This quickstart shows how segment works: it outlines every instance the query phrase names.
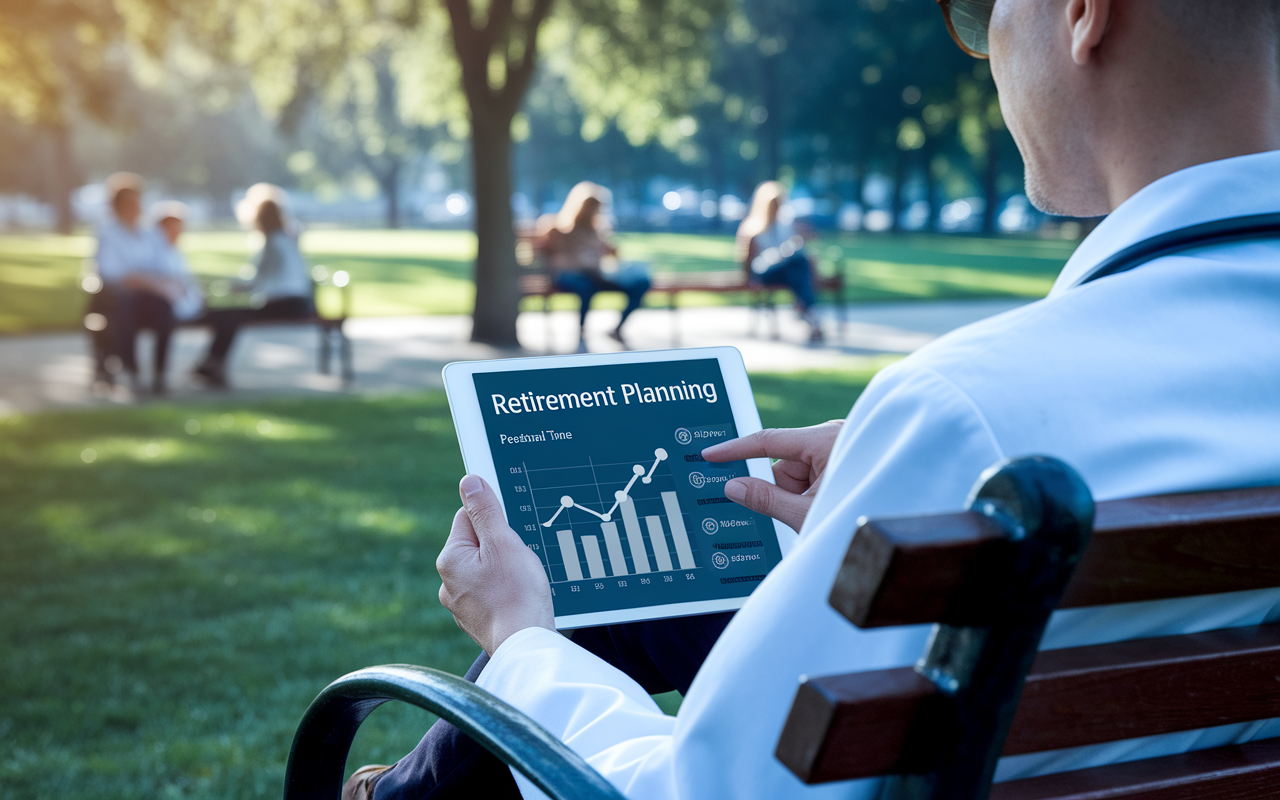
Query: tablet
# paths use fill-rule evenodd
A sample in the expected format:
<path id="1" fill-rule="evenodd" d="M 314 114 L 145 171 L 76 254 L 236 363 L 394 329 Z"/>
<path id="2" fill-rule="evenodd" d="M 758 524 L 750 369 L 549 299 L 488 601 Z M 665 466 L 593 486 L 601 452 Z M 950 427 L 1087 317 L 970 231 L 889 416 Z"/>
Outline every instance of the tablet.
<path id="1" fill-rule="evenodd" d="M 563 629 L 737 609 L 795 541 L 796 533 L 786 526 L 727 500 L 722 487 L 731 478 L 748 475 L 773 482 L 769 459 L 708 463 L 699 455 L 705 447 L 762 429 L 741 354 L 733 347 L 682 350 L 556 356 L 448 364 L 442 371 L 467 470 L 484 478 L 499 493 L 509 524 L 541 558 L 551 584 L 557 627 Z"/>

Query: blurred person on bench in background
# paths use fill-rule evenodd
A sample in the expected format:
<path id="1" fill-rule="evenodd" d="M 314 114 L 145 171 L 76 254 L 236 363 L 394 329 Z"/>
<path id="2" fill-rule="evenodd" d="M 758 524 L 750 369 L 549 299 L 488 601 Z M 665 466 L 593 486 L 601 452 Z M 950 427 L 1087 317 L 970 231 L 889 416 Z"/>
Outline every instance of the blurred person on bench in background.
<path id="1" fill-rule="evenodd" d="M 622 329 L 630 314 L 639 307 L 651 283 L 643 268 L 637 265 L 607 273 L 603 269 L 605 257 L 616 257 L 619 250 L 607 240 L 608 230 L 600 212 L 611 200 L 610 192 L 602 186 L 584 181 L 572 187 L 558 215 L 544 217 L 539 226 L 543 249 L 557 290 L 577 294 L 580 298 L 580 337 L 579 352 L 586 352 L 586 321 L 592 299 L 600 291 L 621 291 L 628 297 L 617 327 L 608 335 L 625 346 Z"/>
<path id="2" fill-rule="evenodd" d="M 803 250 L 805 241 L 792 222 L 785 188 L 778 181 L 767 181 L 760 184 L 754 192 L 749 212 L 740 225 L 737 233 L 735 249 L 738 262 L 743 266 L 749 282 L 771 287 L 785 287 L 794 294 L 797 312 L 810 326 L 810 341 L 819 341 L 824 337 L 821 328 L 812 310 L 816 300 L 814 285 L 813 266 Z"/>
<path id="3" fill-rule="evenodd" d="M 178 201 L 162 201 L 153 206 L 149 215 L 155 222 L 161 239 L 161 250 L 165 273 L 161 279 L 161 283 L 170 302 L 175 319 L 180 323 L 197 320 L 205 313 L 205 295 L 191 272 L 186 258 L 179 246 L 179 241 L 184 232 L 189 210 L 185 204 Z"/>
<path id="4" fill-rule="evenodd" d="M 1280 185 L 1280 0 L 951 0 L 941 8 L 959 45 L 989 61 L 1004 118 L 1025 161 L 1027 194 L 1042 211 L 1077 217 L 1108 216 L 1073 253 L 1046 298 L 949 333 L 878 373 L 843 420 L 803 429 L 766 431 L 703 450 L 709 462 L 771 456 L 777 484 L 740 476 L 725 483 L 725 496 L 800 530 L 799 541 L 728 623 L 711 615 L 555 633 L 551 589 L 542 561 L 506 523 L 498 496 L 475 474 L 461 479 L 462 505 L 438 561 L 441 601 L 484 651 L 469 674 L 480 686 L 528 715 L 582 756 L 628 797 L 670 800 L 851 800 L 881 796 L 881 778 L 806 786 L 773 756 L 800 677 L 910 666 L 921 656 L 931 626 L 855 629 L 828 602 L 833 581 L 861 518 L 917 515 L 960 510 L 983 470 L 1006 458 L 1034 454 L 1057 456 L 1081 473 L 1096 500 L 1280 484 Z M 1280 615 L 1280 589 L 1055 611 L 1040 646 L 1053 649 L 1260 624 Z M 358 770 L 347 785 L 347 798 L 540 797 L 523 777 L 497 785 L 505 767 L 468 738 L 439 724 L 397 766 Z M 1000 781 L 1280 736 L 1280 719 L 1003 758 L 995 776 Z M 1205 241 L 1198 234 L 1271 220 L 1262 237 Z M 685 693 L 677 717 L 668 717 L 648 695 L 671 685 Z M 1174 236 L 1199 246 L 1169 254 L 1150 249 Z M 1116 257 L 1136 251 L 1159 256 L 1118 270 Z"/>
<path id="5" fill-rule="evenodd" d="M 115 359 L 136 395 L 144 391 L 136 356 L 136 340 L 139 330 L 150 329 L 155 335 L 153 356 L 152 391 L 158 395 L 166 392 L 165 373 L 170 337 L 176 324 L 172 302 L 178 286 L 171 276 L 166 246 L 158 228 L 143 224 L 142 204 L 143 180 L 135 174 L 121 172 L 109 176 L 104 184 L 111 211 L 99 231 L 95 261 L 102 288 L 91 301 L 90 311 L 105 315 L 106 328 L 94 336 L 95 363 L 95 383 L 111 385 L 115 382 Z"/>
<path id="6" fill-rule="evenodd" d="M 285 192 L 275 185 L 255 184 L 237 207 L 237 216 L 244 222 L 249 222 L 264 236 L 263 245 L 254 262 L 254 277 L 236 286 L 249 294 L 250 308 L 213 309 L 205 317 L 215 330 L 208 353 L 194 371 L 195 376 L 214 388 L 227 387 L 227 359 L 240 327 L 249 322 L 267 320 L 305 320 L 315 316 L 314 286 L 306 263 L 294 237 L 290 235 L 284 210 Z"/>

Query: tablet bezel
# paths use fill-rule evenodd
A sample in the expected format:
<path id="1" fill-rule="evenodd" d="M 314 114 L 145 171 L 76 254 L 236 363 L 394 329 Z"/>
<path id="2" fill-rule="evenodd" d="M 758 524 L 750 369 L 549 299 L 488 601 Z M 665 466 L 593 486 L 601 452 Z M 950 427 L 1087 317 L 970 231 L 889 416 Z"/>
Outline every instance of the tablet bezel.
<path id="1" fill-rule="evenodd" d="M 739 437 L 760 431 L 762 426 L 741 353 L 734 346 L 707 348 L 543 356 L 485 361 L 452 362 L 443 368 L 442 374 L 466 470 L 485 479 L 501 498 L 501 492 L 473 378 L 478 373 L 519 371 L 694 360 L 717 359 Z M 745 604 L 746 596 L 558 616 L 554 620 L 559 630 L 667 617 L 693 615 L 735 610 Z M 767 458 L 746 459 L 748 475 L 774 483 L 771 461 Z M 796 532 L 774 519 L 774 530 L 784 558 L 798 539 Z"/>

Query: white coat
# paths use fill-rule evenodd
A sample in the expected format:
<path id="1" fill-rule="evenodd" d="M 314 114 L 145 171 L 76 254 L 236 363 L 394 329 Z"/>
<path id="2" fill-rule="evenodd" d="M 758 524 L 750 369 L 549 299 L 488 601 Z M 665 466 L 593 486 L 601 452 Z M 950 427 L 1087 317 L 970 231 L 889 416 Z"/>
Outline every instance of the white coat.
<path id="1" fill-rule="evenodd" d="M 1133 243 L 1165 231 L 1220 218 L 1280 211 L 1280 151 L 1198 165 L 1158 180 L 1124 203 L 1081 244 L 1046 299 L 953 332 L 880 373 L 854 406 L 834 448 L 826 476 L 794 550 L 757 589 L 714 646 L 675 718 L 664 716 L 639 685 L 560 635 L 539 628 L 520 631 L 499 647 L 477 683 L 528 714 L 574 749 L 630 798 L 689 799 L 872 798 L 879 779 L 806 787 L 774 758 L 774 749 L 800 677 L 911 665 L 923 651 L 927 627 L 857 630 L 829 607 L 826 597 L 859 518 L 959 510 L 981 471 L 1003 458 L 1032 454 L 1056 455 L 1080 471 L 1097 500 L 1207 489 L 1280 484 L 1280 240 L 1235 243 L 1164 257 L 1126 273 L 1075 286 L 1098 261 Z M 1047 649 L 1254 624 L 1280 616 L 1280 589 L 1055 612 L 1042 645 Z M 1280 722 L 1236 725 L 1002 760 L 996 777 L 1002 780 L 1280 735 Z M 525 797 L 539 796 L 531 784 L 517 776 Z"/>

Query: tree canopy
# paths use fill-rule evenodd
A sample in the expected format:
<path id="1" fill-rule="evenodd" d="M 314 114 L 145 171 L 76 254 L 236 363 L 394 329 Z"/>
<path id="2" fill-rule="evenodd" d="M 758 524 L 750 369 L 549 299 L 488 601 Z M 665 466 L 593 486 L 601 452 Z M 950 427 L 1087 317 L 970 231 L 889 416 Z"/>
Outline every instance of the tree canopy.
<path id="1" fill-rule="evenodd" d="M 437 163 L 469 158 L 481 252 L 477 262 L 477 331 L 488 341 L 512 341 L 516 298 L 509 201 L 513 188 L 525 186 L 540 207 L 583 177 L 638 187 L 655 176 L 744 197 L 760 179 L 779 178 L 844 202 L 862 203 L 867 176 L 892 187 L 887 200 L 873 199 L 896 225 L 924 198 L 931 226 L 945 201 L 977 193 L 987 198 L 984 222 L 991 229 L 999 200 L 1017 188 L 1021 165 L 1003 125 L 989 69 L 953 46 L 933 4 L 924 0 L 215 0 L 192 5 L 160 0 L 11 0 L 0 5 L 0 66 L 6 91 L 0 94 L 0 139 L 53 152 L 63 196 L 85 178 L 75 160 L 156 170 L 168 184 L 224 193 L 253 173 L 317 190 L 359 181 L 386 199 L 388 223 L 400 222 L 399 200 L 407 169 L 428 155 Z M 24 164 L 4 164 L 0 184 L 30 184 Z M 96 133 L 119 130 L 112 148 Z M 520 170 L 510 173 L 513 150 Z"/>

